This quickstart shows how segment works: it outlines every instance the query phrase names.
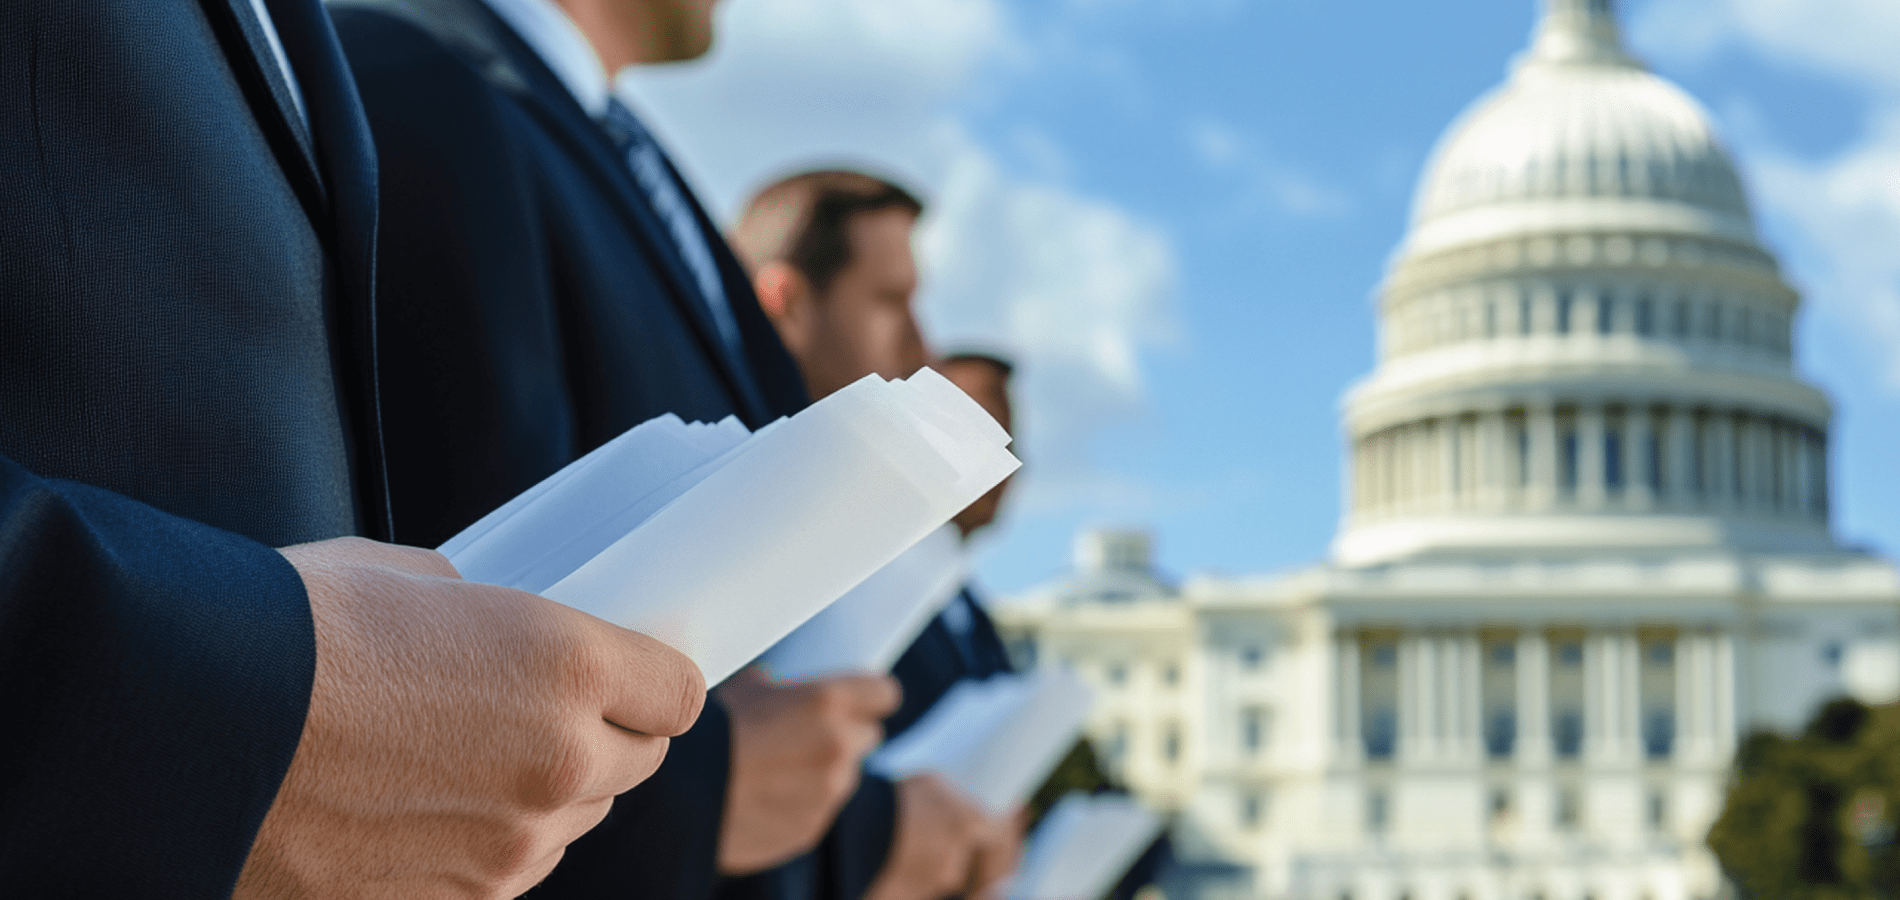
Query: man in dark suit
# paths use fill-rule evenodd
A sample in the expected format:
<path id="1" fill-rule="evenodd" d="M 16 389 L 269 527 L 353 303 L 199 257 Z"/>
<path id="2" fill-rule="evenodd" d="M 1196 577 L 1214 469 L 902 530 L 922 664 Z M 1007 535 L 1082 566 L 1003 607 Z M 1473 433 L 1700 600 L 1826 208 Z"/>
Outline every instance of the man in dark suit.
<path id="1" fill-rule="evenodd" d="M 824 396 L 868 374 L 901 377 L 922 368 L 929 357 L 911 305 L 919 280 L 911 247 L 912 233 L 923 206 L 912 194 L 886 180 L 853 171 L 813 171 L 785 177 L 759 191 L 747 205 L 732 238 L 751 273 L 761 304 L 795 359 L 810 392 Z M 989 821 L 934 776 L 911 777 L 896 787 L 898 802 L 894 817 L 878 806 L 856 801 L 847 806 L 815 855 L 773 875 L 772 892 L 759 888 L 734 900 L 767 894 L 840 900 L 932 900 L 953 894 L 976 897 L 1013 869 L 1022 829 L 1013 820 Z M 894 671 L 904 688 L 901 725 L 912 720 L 969 671 L 958 649 L 971 644 L 964 632 L 946 632 L 940 616 Z M 961 526 L 993 514 L 1001 485 L 957 517 Z M 867 793 L 884 785 L 883 779 L 866 776 Z M 927 676 L 911 685 L 906 670 Z M 1007 399 L 997 418 L 1007 424 Z"/>
<path id="2" fill-rule="evenodd" d="M 399 539 L 434 546 L 522 490 L 635 424 L 665 413 L 707 422 L 733 415 L 755 429 L 807 403 L 797 374 L 724 242 L 642 123 L 609 95 L 609 73 L 628 65 L 691 58 L 710 46 L 710 0 L 352 0 L 331 5 L 382 156 L 381 393 L 389 421 L 387 443 Z M 879 741 L 879 721 L 897 704 L 896 684 L 886 676 L 849 676 L 783 689 L 743 674 L 724 686 L 654 779 L 618 801 L 607 823 L 579 843 L 535 896 L 708 897 L 718 877 L 767 869 L 814 845 L 857 782 L 859 760 Z"/>
<path id="3" fill-rule="evenodd" d="M 490 896 L 524 889 L 554 865 L 562 846 L 604 815 L 606 800 L 654 770 L 667 742 L 696 715 L 698 676 L 690 661 L 657 643 L 520 592 L 463 583 L 438 555 L 345 536 L 389 536 L 370 343 L 376 164 L 352 84 L 317 0 L 11 0 L 0 8 L 0 486 L 0 850 L 0 892 L 10 897 L 341 897 Z"/>

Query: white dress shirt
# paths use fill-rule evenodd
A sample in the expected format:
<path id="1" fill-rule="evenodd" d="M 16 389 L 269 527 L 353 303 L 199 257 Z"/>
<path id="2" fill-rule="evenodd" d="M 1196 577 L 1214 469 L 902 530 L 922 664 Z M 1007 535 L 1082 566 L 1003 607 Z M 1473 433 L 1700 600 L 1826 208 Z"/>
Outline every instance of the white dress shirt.
<path id="1" fill-rule="evenodd" d="M 489 7 L 514 30 L 558 77 L 588 115 L 597 120 L 606 116 L 610 93 L 609 79 L 604 63 L 579 28 L 565 12 L 551 0 L 485 0 Z"/>
<path id="2" fill-rule="evenodd" d="M 251 0 L 251 4 L 259 20 L 263 32 L 284 78 L 295 109 L 307 130 L 310 126 L 308 115 L 299 83 L 292 69 L 273 20 L 263 0 Z"/>

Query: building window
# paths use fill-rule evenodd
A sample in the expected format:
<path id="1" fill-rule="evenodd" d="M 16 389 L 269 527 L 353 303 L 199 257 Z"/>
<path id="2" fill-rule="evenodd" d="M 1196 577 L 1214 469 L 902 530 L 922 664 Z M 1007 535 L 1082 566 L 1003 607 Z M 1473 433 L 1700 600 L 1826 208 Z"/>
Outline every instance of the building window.
<path id="1" fill-rule="evenodd" d="M 1642 297 L 1637 302 L 1635 308 L 1635 330 L 1638 335 L 1645 337 L 1651 336 L 1654 330 L 1653 326 L 1654 302 L 1648 297 Z"/>
<path id="2" fill-rule="evenodd" d="M 1264 664 L 1266 655 L 1265 650 L 1259 645 L 1250 645 L 1241 649 L 1239 656 L 1242 667 L 1250 672 L 1260 669 Z"/>
<path id="3" fill-rule="evenodd" d="M 1265 797 L 1259 792 L 1250 792 L 1242 796 L 1240 804 L 1239 816 L 1240 824 L 1247 829 L 1255 829 L 1260 827 L 1265 817 Z"/>
<path id="4" fill-rule="evenodd" d="M 1484 325 L 1484 334 L 1487 339 L 1498 337 L 1497 305 L 1495 301 L 1489 301 L 1485 304 Z"/>
<path id="5" fill-rule="evenodd" d="M 1558 660 L 1561 665 L 1568 667 L 1574 667 L 1581 666 L 1583 662 L 1583 650 L 1581 642 L 1568 641 L 1560 644 L 1558 648 Z"/>
<path id="6" fill-rule="evenodd" d="M 1532 308 L 1532 303 L 1528 293 L 1520 294 L 1518 305 L 1518 318 L 1519 334 L 1523 336 L 1529 336 L 1533 331 Z"/>
<path id="7" fill-rule="evenodd" d="M 1484 738 L 1488 756 L 1493 759 L 1508 759 L 1513 753 L 1516 728 L 1515 710 L 1501 709 L 1495 711 L 1486 719 Z"/>
<path id="8" fill-rule="evenodd" d="M 1177 724 L 1168 724 L 1163 741 L 1163 755 L 1166 762 L 1170 764 L 1178 763 L 1181 753 L 1181 740 L 1180 729 Z"/>
<path id="9" fill-rule="evenodd" d="M 1518 482 L 1521 487 L 1528 487 L 1531 480 L 1531 468 L 1530 435 L 1527 427 L 1519 424 L 1515 429 L 1515 438 Z"/>
<path id="10" fill-rule="evenodd" d="M 1380 669 L 1391 669 L 1395 667 L 1397 662 L 1397 649 L 1395 645 L 1390 643 L 1381 643 L 1373 646 L 1371 650 L 1371 660 L 1374 667 Z"/>
<path id="11" fill-rule="evenodd" d="M 1623 441 L 1620 431 L 1614 427 L 1604 434 L 1604 474 L 1606 490 L 1619 491 L 1623 489 L 1625 478 L 1624 474 Z"/>
<path id="12" fill-rule="evenodd" d="M 1566 291 L 1559 294 L 1557 298 L 1557 316 L 1556 329 L 1558 334 L 1567 335 L 1571 333 L 1572 327 L 1572 318 L 1574 302 L 1570 293 Z"/>
<path id="13" fill-rule="evenodd" d="M 1672 754 L 1675 723 L 1674 711 L 1667 709 L 1652 709 L 1645 715 L 1643 723 L 1643 740 L 1646 756 L 1653 760 L 1668 758 Z"/>
<path id="14" fill-rule="evenodd" d="M 1163 674 L 1163 680 L 1166 685 L 1172 687 L 1178 685 L 1180 678 L 1180 670 L 1178 665 L 1174 664 L 1170 664 L 1165 667 Z"/>
<path id="15" fill-rule="evenodd" d="M 1509 643 L 1500 643 L 1492 644 L 1490 653 L 1493 664 L 1499 667 L 1510 667 L 1515 665 L 1515 646 Z"/>
<path id="16" fill-rule="evenodd" d="M 1388 826 L 1388 797 L 1384 791 L 1374 790 L 1367 797 L 1367 830 L 1374 834 L 1383 834 Z"/>
<path id="17" fill-rule="evenodd" d="M 1249 755 L 1259 755 L 1269 738 L 1269 715 L 1267 711 L 1259 708 L 1252 708 L 1242 711 L 1240 726 L 1241 747 Z"/>
<path id="18" fill-rule="evenodd" d="M 1653 429 L 1646 434 L 1643 444 L 1645 486 L 1652 492 L 1660 492 L 1662 479 L 1662 459 L 1660 439 Z"/>
<path id="19" fill-rule="evenodd" d="M 1604 296 L 1598 298 L 1595 305 L 1596 309 L 1596 330 L 1599 335 L 1608 335 L 1612 333 L 1613 323 L 1613 303 L 1610 297 Z"/>
<path id="20" fill-rule="evenodd" d="M 1579 799 L 1575 789 L 1564 789 L 1559 792 L 1555 814 L 1555 825 L 1561 830 L 1574 830 L 1579 824 L 1581 820 L 1581 812 Z"/>
<path id="21" fill-rule="evenodd" d="M 1574 759 L 1581 755 L 1583 728 L 1582 716 L 1579 711 L 1565 710 L 1555 715 L 1552 720 L 1554 749 L 1558 757 L 1564 759 Z"/>
<path id="22" fill-rule="evenodd" d="M 1652 829 L 1661 830 L 1666 826 L 1668 809 L 1665 795 L 1659 791 L 1653 791 L 1648 795 L 1647 822 Z"/>
<path id="23" fill-rule="evenodd" d="M 1654 641 L 1648 645 L 1646 655 L 1646 662 L 1653 667 L 1665 668 L 1673 664 L 1674 647 L 1666 641 Z"/>
<path id="24" fill-rule="evenodd" d="M 1366 719 L 1363 735 L 1366 756 L 1373 760 L 1389 760 L 1394 756 L 1396 740 L 1396 716 L 1394 710 L 1387 708 L 1379 708 L 1371 711 Z"/>
<path id="25" fill-rule="evenodd" d="M 1511 815 L 1511 795 L 1508 789 L 1502 788 L 1494 788 L 1490 791 L 1489 800 L 1489 820 L 1494 825 L 1501 825 L 1508 821 Z"/>
<path id="26" fill-rule="evenodd" d="M 1690 308 L 1686 301 L 1678 301 L 1673 308 L 1673 325 L 1672 330 L 1674 337 L 1680 340 L 1685 340 L 1689 337 L 1690 327 Z"/>
<path id="27" fill-rule="evenodd" d="M 1112 684 L 1118 686 L 1124 685 L 1127 681 L 1128 675 L 1127 667 L 1123 664 L 1117 663 L 1109 666 L 1107 670 L 1107 680 Z"/>
<path id="28" fill-rule="evenodd" d="M 1578 434 L 1574 429 L 1566 428 L 1563 433 L 1560 442 L 1561 446 L 1560 459 L 1559 486 L 1564 492 L 1574 492 L 1578 485 L 1579 455 Z"/>
<path id="29" fill-rule="evenodd" d="M 1844 647 L 1841 641 L 1828 641 L 1821 649 L 1821 659 L 1830 669 L 1839 670 L 1844 655 Z"/>

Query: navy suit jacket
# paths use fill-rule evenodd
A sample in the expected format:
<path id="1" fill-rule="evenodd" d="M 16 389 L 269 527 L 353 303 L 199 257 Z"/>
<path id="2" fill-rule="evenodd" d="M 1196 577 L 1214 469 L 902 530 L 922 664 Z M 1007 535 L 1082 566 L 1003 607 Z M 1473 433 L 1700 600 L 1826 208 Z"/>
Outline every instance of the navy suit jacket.
<path id="1" fill-rule="evenodd" d="M 301 580 L 273 546 L 366 531 L 387 534 L 373 382 L 371 283 L 376 205 L 375 159 L 347 71 L 318 0 L 273 0 L 269 6 L 301 85 L 311 122 L 300 120 L 249 0 L 8 0 L 0 11 L 0 722 L 0 892 L 16 897 L 215 897 L 228 896 L 298 743 L 316 658 L 311 619 Z"/>
<path id="2" fill-rule="evenodd" d="M 401 541 L 432 546 L 606 440 L 652 417 L 672 412 L 691 422 L 735 415 L 754 429 L 807 403 L 798 371 L 759 306 L 749 281 L 702 210 L 694 209 L 715 253 L 744 345 L 744 367 L 729 358 L 678 248 L 605 133 L 533 51 L 479 0 L 370 0 L 331 5 L 383 159 L 380 352 L 394 502 Z M 705 898 L 715 890 L 717 844 L 730 762 L 729 725 L 719 704 L 709 703 L 696 728 L 676 741 L 655 776 L 616 802 L 608 820 L 575 844 L 535 897 Z"/>

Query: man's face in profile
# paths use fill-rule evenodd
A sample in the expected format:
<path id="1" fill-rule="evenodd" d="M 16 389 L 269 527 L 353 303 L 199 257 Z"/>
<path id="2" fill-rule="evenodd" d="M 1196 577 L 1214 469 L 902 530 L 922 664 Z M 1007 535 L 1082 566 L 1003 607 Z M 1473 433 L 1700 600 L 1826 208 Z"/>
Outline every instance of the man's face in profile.
<path id="1" fill-rule="evenodd" d="M 908 377 L 927 363 L 927 352 L 910 304 L 919 282 L 909 239 L 916 219 L 907 209 L 891 208 L 854 215 L 845 228 L 851 249 L 850 260 L 813 304 L 813 320 L 800 361 L 814 396 L 824 396 L 872 372 L 886 378 Z"/>

